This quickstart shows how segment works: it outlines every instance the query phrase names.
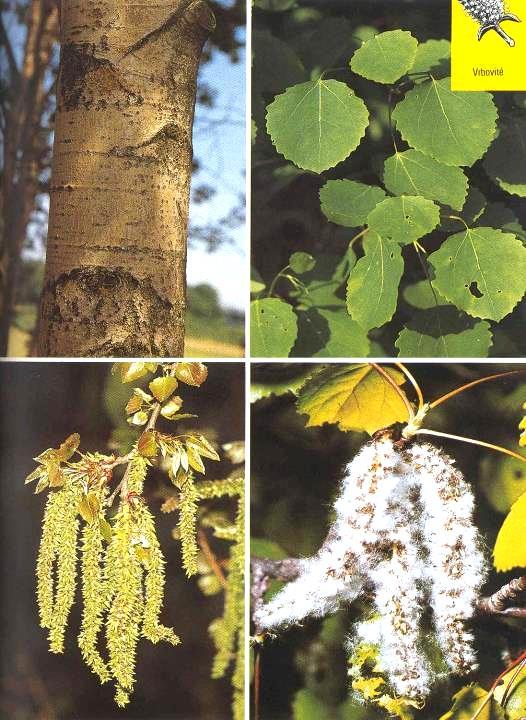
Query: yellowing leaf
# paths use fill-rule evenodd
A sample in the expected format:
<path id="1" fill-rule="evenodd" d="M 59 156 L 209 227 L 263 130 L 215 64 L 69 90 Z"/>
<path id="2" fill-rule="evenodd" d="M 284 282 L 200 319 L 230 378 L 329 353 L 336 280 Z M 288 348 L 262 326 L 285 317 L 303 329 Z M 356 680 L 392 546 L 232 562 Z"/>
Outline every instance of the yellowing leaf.
<path id="1" fill-rule="evenodd" d="M 113 368 L 120 371 L 121 379 L 122 383 L 129 383 L 142 377 L 148 373 L 147 363 L 143 362 L 133 362 L 129 363 L 116 363 Z"/>
<path id="2" fill-rule="evenodd" d="M 186 384 L 194 386 L 199 386 L 203 384 L 207 378 L 208 370 L 204 364 L 199 362 L 178 362 L 175 367 L 175 374 L 178 379 Z"/>
<path id="3" fill-rule="evenodd" d="M 141 411 L 134 414 L 128 421 L 131 424 L 140 426 L 146 424 L 148 420 L 148 415 L 145 411 Z"/>
<path id="4" fill-rule="evenodd" d="M 187 446 L 194 446 L 198 450 L 199 454 L 210 459 L 218 461 L 220 459 L 218 454 L 213 447 L 205 437 L 201 435 L 191 436 L 187 442 Z"/>
<path id="5" fill-rule="evenodd" d="M 87 523 L 91 524 L 97 518 L 100 507 L 100 504 L 98 499 L 94 493 L 89 493 L 82 498 L 78 506 L 78 512 Z"/>
<path id="6" fill-rule="evenodd" d="M 152 458 L 156 456 L 158 451 L 155 432 L 156 431 L 150 430 L 143 433 L 139 439 L 137 447 L 139 454 L 145 457 Z"/>
<path id="7" fill-rule="evenodd" d="M 159 402 L 163 402 L 169 398 L 177 387 L 178 383 L 177 379 L 175 377 L 167 376 L 163 376 L 154 379 L 149 383 L 149 387 L 152 393 Z"/>
<path id="8" fill-rule="evenodd" d="M 494 565 L 498 572 L 506 572 L 516 567 L 526 567 L 526 542 L 524 539 L 524 531 L 526 527 L 526 493 L 523 493 L 515 503 L 513 504 L 509 513 L 506 517 L 500 530 L 497 537 L 493 553 Z"/>
<path id="9" fill-rule="evenodd" d="M 441 716 L 440 720 L 470 720 L 481 707 L 487 696 L 487 691 L 475 684 L 461 688 L 453 697 L 454 702 L 451 710 Z M 507 717 L 501 706 L 492 699 L 481 711 L 477 716 L 477 720 L 503 720 Z"/>
<path id="10" fill-rule="evenodd" d="M 298 411 L 310 416 L 306 426 L 315 426 L 327 423 L 337 424 L 341 430 L 365 431 L 371 435 L 380 429 L 388 427 L 397 422 L 406 422 L 408 418 L 408 411 L 401 396 L 389 382 L 371 364 L 357 364 L 340 366 L 331 365 L 313 377 L 300 392 L 297 404 Z M 404 375 L 397 370 L 390 368 L 383 368 L 399 387 L 405 382 Z"/>
<path id="11" fill-rule="evenodd" d="M 176 415 L 180 409 L 183 403 L 182 398 L 178 396 L 174 396 L 161 408 L 161 415 L 168 419 L 173 419 Z"/>
<path id="12" fill-rule="evenodd" d="M 189 445 L 187 443 L 186 451 L 189 465 L 196 471 L 205 474 L 205 467 L 203 462 L 195 446 Z"/>
<path id="13" fill-rule="evenodd" d="M 519 440 L 519 445 L 522 447 L 526 447 L 526 415 L 525 415 L 519 424 L 519 429 L 523 432 L 521 432 Z M 526 403 L 525 402 L 522 409 L 526 410 Z"/>
<path id="14" fill-rule="evenodd" d="M 99 525 L 102 536 L 106 542 L 110 542 L 112 537 L 112 528 L 110 524 L 104 517 L 99 519 Z"/>
<path id="15" fill-rule="evenodd" d="M 60 461 L 66 461 L 70 459 L 79 446 L 80 442 L 80 436 L 78 433 L 74 433 L 69 436 L 66 439 L 59 447 L 57 451 L 57 456 Z"/>

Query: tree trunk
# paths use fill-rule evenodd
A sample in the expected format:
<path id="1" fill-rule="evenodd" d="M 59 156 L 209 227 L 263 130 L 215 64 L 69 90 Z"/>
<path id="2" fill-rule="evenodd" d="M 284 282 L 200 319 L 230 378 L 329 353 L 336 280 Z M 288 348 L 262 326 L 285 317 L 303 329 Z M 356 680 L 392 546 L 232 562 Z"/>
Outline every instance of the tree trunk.
<path id="1" fill-rule="evenodd" d="M 124 357 L 183 356 L 184 345 L 185 277 L 189 191 L 192 167 L 192 129 L 198 66 L 203 45 L 216 22 L 204 0 L 66 0 L 62 0 L 61 47 L 45 280 L 40 313 L 39 349 L 42 356 L 120 356 Z"/>
<path id="2" fill-rule="evenodd" d="M 39 178 L 42 168 L 41 158 L 46 141 L 39 129 L 47 97 L 44 87 L 45 76 L 50 67 L 53 48 L 57 34 L 57 8 L 53 0 L 32 0 L 27 11 L 27 34 L 21 70 L 17 69 L 13 53 L 8 53 L 10 60 L 10 99 L 5 134 L 5 158 L 2 182 L 2 202 L 5 220 L 3 239 L 0 251 L 0 355 L 6 355 L 21 252 L 30 218 L 35 205 L 39 189 Z M 3 41 L 10 48 L 7 34 Z"/>

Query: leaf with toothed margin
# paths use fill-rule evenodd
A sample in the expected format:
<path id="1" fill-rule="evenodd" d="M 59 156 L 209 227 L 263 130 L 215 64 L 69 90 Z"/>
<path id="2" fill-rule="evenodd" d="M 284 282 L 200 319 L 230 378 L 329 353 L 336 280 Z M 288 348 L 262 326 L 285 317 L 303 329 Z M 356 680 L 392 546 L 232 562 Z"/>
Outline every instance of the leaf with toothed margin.
<path id="1" fill-rule="evenodd" d="M 326 423 L 337 424 L 341 430 L 365 431 L 371 435 L 378 430 L 389 426 L 397 422 L 405 422 L 408 417 L 407 407 L 402 398 L 404 394 L 403 390 L 397 391 L 389 381 L 370 364 L 356 364 L 352 365 L 332 365 L 318 373 L 300 390 L 297 403 L 298 412 L 308 415 L 307 427 L 322 425 Z M 405 381 L 405 376 L 396 369 L 385 367 L 385 371 L 396 385 L 401 386 Z"/>
<path id="2" fill-rule="evenodd" d="M 277 96 L 267 108 L 267 130 L 277 151 L 301 168 L 319 173 L 337 164 L 345 159 L 358 147 L 368 124 L 369 114 L 364 102 L 343 82 L 320 79 L 303 83 L 289 87 L 283 94 Z"/>
<path id="3" fill-rule="evenodd" d="M 428 260 L 435 273 L 433 284 L 444 297 L 458 307 L 474 317 L 485 318 L 499 321 L 511 312 L 526 293 L 526 247 L 512 234 L 488 227 L 475 227 L 451 236 L 444 242 L 440 248 L 429 256 Z"/>
<path id="4" fill-rule="evenodd" d="M 415 60 L 418 44 L 417 40 L 412 36 L 410 32 L 397 29 L 393 31 L 382 32 L 367 40 L 354 54 L 350 62 L 352 71 L 370 80 L 384 84 L 392 84 L 398 80 L 410 70 Z"/>
<path id="5" fill-rule="evenodd" d="M 397 128 L 406 142 L 414 148 L 448 165 L 459 166 L 471 166 L 484 155 L 495 136 L 497 115 L 497 110 L 490 92 L 452 92 L 449 76 L 437 81 L 433 77 L 430 81 L 419 84 L 407 93 L 404 99 L 397 104 L 392 116 Z"/>
<path id="6" fill-rule="evenodd" d="M 395 195 L 417 195 L 447 205 L 458 211 L 465 205 L 468 189 L 468 181 L 466 176 L 460 168 L 446 165 L 416 150 L 411 149 L 404 152 L 397 152 L 386 160 L 384 167 L 384 183 L 387 189 Z"/>
<path id="7" fill-rule="evenodd" d="M 392 240 L 385 240 L 373 231 L 369 231 L 363 240 L 364 256 L 357 261 L 350 273 L 347 285 L 347 309 L 352 318 L 362 327 L 366 330 L 382 326 L 393 317 L 397 305 L 398 289 L 404 266 L 400 245 Z"/>

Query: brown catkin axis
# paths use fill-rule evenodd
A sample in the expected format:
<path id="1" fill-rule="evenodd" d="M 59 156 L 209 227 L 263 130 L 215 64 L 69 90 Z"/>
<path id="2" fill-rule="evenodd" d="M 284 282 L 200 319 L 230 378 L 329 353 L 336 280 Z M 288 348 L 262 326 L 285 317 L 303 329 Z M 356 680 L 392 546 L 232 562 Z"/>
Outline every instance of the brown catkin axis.
<path id="1" fill-rule="evenodd" d="M 39 350 L 42 356 L 183 356 L 184 345 L 185 277 L 188 210 L 192 159 L 192 129 L 196 90 L 196 77 L 203 44 L 214 26 L 214 18 L 204 0 L 73 0 L 61 0 L 61 53 L 50 198 L 50 210 L 45 283 L 40 311 Z"/>

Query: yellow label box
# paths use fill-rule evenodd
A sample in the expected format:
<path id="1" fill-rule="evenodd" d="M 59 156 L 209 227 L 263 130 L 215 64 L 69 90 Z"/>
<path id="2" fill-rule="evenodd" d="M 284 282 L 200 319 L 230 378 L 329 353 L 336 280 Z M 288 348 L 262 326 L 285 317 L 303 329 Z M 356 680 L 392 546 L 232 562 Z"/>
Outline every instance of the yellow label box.
<path id="1" fill-rule="evenodd" d="M 471 6 L 471 15 L 459 0 L 452 0 L 452 75 L 451 86 L 453 90 L 474 91 L 489 90 L 500 91 L 526 91 L 526 3 L 522 0 L 465 0 L 464 5 Z M 494 27 L 483 32 L 484 23 L 477 19 L 488 8 L 492 9 L 498 17 L 501 8 L 503 20 Z M 516 22 L 505 17 L 510 14 L 515 16 L 522 22 Z M 499 26 L 506 37 L 498 33 Z"/>

